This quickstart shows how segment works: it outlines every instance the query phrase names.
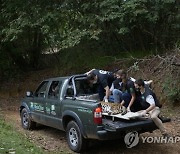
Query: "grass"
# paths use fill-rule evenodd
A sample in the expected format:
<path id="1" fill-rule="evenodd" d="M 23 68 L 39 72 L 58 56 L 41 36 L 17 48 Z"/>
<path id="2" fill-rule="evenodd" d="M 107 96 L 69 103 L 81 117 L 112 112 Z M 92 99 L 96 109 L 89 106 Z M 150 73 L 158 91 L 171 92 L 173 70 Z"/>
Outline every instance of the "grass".
<path id="1" fill-rule="evenodd" d="M 12 126 L 12 125 L 5 123 L 5 121 L 4 120 L 0 118 L 0 150 L 0 154 L 4 154 L 8 153 L 15 154 L 44 154 L 45 152 L 39 147 L 38 147 L 32 143 L 21 134 L 15 130 Z"/>

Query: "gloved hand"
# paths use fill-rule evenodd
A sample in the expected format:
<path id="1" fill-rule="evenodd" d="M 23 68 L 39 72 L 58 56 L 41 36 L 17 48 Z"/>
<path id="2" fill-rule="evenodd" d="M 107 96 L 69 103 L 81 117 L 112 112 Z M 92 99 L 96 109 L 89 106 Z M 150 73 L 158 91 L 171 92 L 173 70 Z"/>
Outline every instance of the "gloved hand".
<path id="1" fill-rule="evenodd" d="M 108 102 L 108 99 L 106 98 L 103 100 L 106 102 Z"/>
<path id="2" fill-rule="evenodd" d="M 141 116 L 145 116 L 147 112 L 148 111 L 144 110 L 140 113 Z"/>
<path id="3" fill-rule="evenodd" d="M 127 112 L 131 112 L 130 107 L 127 107 Z"/>

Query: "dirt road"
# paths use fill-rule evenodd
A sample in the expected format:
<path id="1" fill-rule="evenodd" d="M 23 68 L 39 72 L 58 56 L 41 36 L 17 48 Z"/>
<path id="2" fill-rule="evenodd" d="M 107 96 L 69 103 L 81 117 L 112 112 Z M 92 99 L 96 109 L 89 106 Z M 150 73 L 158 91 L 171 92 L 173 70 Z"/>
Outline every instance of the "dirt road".
<path id="1" fill-rule="evenodd" d="M 29 131 L 22 129 L 20 122 L 20 117 L 18 111 L 0 111 L 2 112 L 0 113 L 4 115 L 6 121 L 12 123 L 13 127 L 28 138 L 37 145 L 41 147 L 46 151 L 49 153 L 73 153 L 68 147 L 67 143 L 66 142 L 65 133 L 56 129 L 55 129 L 48 127 L 39 125 L 35 130 L 31 131 Z M 95 141 L 90 143 L 90 147 L 86 153 L 96 153 L 98 154 L 105 153 L 109 154 L 122 153 L 128 154 L 133 153 L 137 154 L 152 153 L 164 153 L 179 154 L 180 152 L 180 142 L 172 144 L 170 143 L 166 144 L 142 143 L 142 141 L 135 147 L 130 149 L 126 148 L 125 144 L 121 141 L 119 140 L 115 140 L 117 141 L 109 141 L 97 142 Z M 180 136 L 180 115 L 178 111 L 178 114 L 172 118 L 172 122 L 165 125 L 169 132 L 174 136 Z M 145 136 L 160 136 L 160 132 L 158 130 L 151 133 L 147 133 L 141 135 Z"/>

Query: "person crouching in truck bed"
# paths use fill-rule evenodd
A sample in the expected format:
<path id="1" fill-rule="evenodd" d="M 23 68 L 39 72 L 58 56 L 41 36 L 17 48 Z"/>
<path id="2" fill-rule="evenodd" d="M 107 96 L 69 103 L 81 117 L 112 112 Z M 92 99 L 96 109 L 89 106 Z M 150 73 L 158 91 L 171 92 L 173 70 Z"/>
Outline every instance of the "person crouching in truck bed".
<path id="1" fill-rule="evenodd" d="M 136 98 L 137 98 L 137 95 L 139 95 L 139 91 L 138 93 L 135 89 L 134 83 L 131 79 L 127 77 L 127 75 L 126 71 L 122 70 L 120 70 L 116 73 L 118 77 L 116 78 L 120 80 L 120 82 L 118 82 L 114 81 L 114 88 L 113 93 L 114 103 L 120 103 L 127 108 L 127 111 L 133 111 L 133 112 L 137 111 L 141 109 L 139 104 Z"/>
<path id="2" fill-rule="evenodd" d="M 140 103 L 142 107 L 143 110 L 140 112 L 141 116 L 143 116 L 147 114 L 145 113 L 149 113 L 151 118 L 159 129 L 160 129 L 162 135 L 165 136 L 169 136 L 166 130 L 163 125 L 162 121 L 160 120 L 158 116 L 160 113 L 160 108 L 161 106 L 155 94 L 149 87 L 150 86 L 145 85 L 144 81 L 143 79 L 139 79 L 135 81 L 135 84 L 134 84 L 137 89 L 139 89 L 141 95 L 140 96 Z"/>
<path id="3" fill-rule="evenodd" d="M 85 74 L 87 74 L 87 79 L 90 83 L 94 84 L 98 84 L 98 90 L 100 101 L 103 101 L 108 102 L 108 99 L 110 95 L 110 88 L 112 84 L 112 83 L 115 79 L 113 73 L 111 72 L 105 71 L 103 70 L 93 69 Z"/>

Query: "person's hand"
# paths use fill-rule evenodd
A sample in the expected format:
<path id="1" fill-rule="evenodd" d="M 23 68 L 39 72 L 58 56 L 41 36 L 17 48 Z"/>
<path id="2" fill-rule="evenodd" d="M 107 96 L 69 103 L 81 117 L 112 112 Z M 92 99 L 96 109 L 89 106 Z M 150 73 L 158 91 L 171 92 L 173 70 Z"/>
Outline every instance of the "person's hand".
<path id="1" fill-rule="evenodd" d="M 104 100 L 107 104 L 108 100 L 106 97 Z"/>
<path id="2" fill-rule="evenodd" d="M 130 107 L 127 107 L 127 112 L 131 112 Z"/>
<path id="3" fill-rule="evenodd" d="M 148 111 L 144 110 L 140 113 L 141 116 L 145 116 L 147 112 Z"/>

